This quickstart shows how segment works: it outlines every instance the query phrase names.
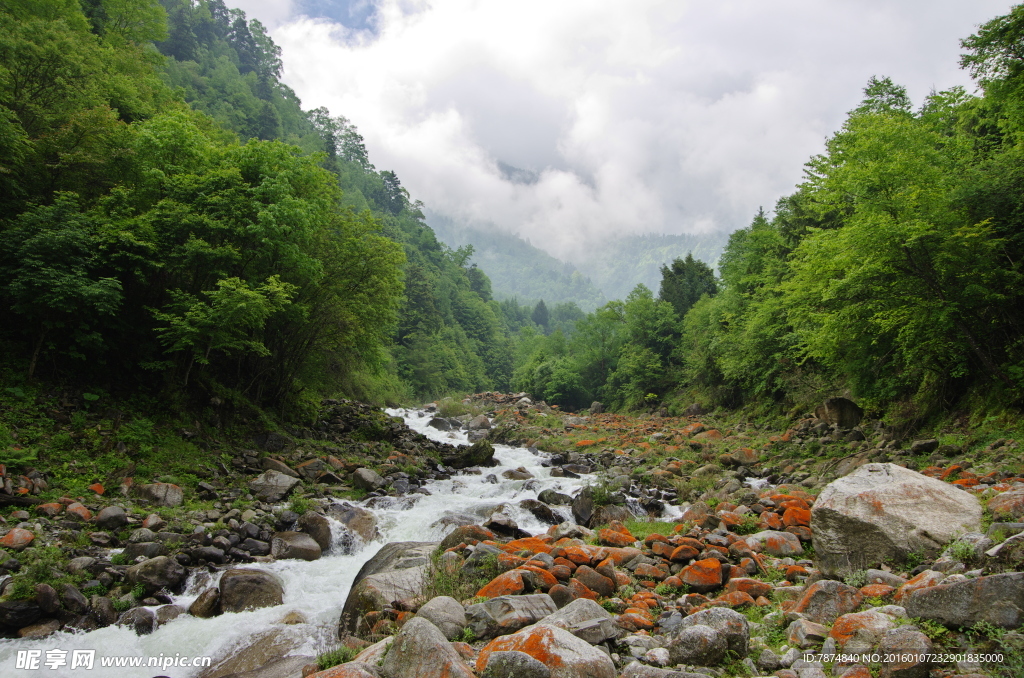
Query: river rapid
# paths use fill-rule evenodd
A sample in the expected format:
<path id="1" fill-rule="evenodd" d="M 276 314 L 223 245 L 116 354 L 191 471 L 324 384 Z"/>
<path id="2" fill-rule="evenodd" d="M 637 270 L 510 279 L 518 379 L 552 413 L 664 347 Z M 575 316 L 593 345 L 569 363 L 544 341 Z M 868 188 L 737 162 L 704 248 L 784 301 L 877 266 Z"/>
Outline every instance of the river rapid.
<path id="1" fill-rule="evenodd" d="M 496 467 L 482 469 L 482 474 L 461 473 L 448 480 L 430 481 L 424 485 L 431 495 L 410 494 L 399 498 L 371 498 L 359 504 L 376 514 L 381 537 L 373 542 L 355 545 L 348 554 L 333 548 L 317 561 L 286 560 L 233 566 L 263 569 L 277 574 L 284 583 L 284 604 L 279 606 L 203 619 L 184 614 L 158 627 L 151 635 L 137 636 L 134 631 L 114 625 L 87 633 L 59 632 L 41 640 L 0 640 L 0 677 L 38 676 L 59 677 L 97 676 L 122 678 L 197 678 L 203 675 L 203 668 L 100 667 L 102 657 L 186 657 L 213 657 L 213 664 L 251 644 L 254 638 L 290 646 L 292 655 L 314 655 L 327 648 L 336 636 L 338 619 L 353 580 L 363 564 L 387 542 L 439 540 L 453 528 L 442 519 L 464 513 L 482 521 L 504 504 L 504 513 L 516 521 L 522 529 L 535 534 L 545 531 L 548 526 L 517 506 L 522 499 L 534 499 L 546 488 L 573 495 L 588 481 L 586 476 L 580 479 L 550 477 L 550 469 L 541 465 L 547 455 L 524 448 L 495 445 Z M 432 415 L 419 410 L 394 409 L 386 411 L 393 416 L 402 417 L 410 428 L 435 440 L 461 445 L 468 444 L 465 432 L 441 432 L 426 425 Z M 201 592 L 216 584 L 220 573 L 211 575 L 204 570 L 191 573 L 184 592 L 172 601 L 186 609 Z M 73 650 L 96 650 L 94 669 L 69 669 Z M 18 650 L 41 650 L 40 667 L 35 670 L 16 668 Z M 536 477 L 532 480 L 506 480 L 501 472 L 521 467 Z M 66 651 L 67 664 L 50 668 L 45 665 L 50 650 Z M 299 612 L 306 623 L 285 624 L 281 621 L 289 612 Z M 346 528 L 331 518 L 336 545 Z M 551 507 L 568 519 L 572 519 L 568 507 Z"/>

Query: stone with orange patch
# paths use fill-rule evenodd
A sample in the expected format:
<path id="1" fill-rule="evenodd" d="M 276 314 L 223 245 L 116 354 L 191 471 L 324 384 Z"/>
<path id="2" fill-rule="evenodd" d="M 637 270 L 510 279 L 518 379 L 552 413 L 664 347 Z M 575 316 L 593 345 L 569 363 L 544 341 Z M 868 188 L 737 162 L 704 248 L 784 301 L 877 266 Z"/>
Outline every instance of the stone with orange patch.
<path id="1" fill-rule="evenodd" d="M 525 586 L 522 573 L 517 570 L 511 570 L 496 577 L 478 591 L 476 595 L 479 597 L 492 598 L 505 595 L 512 595 L 521 593 L 525 590 Z"/>
<path id="2" fill-rule="evenodd" d="M 892 594 L 895 590 L 895 588 L 891 586 L 883 584 L 871 584 L 861 588 L 860 591 L 866 597 L 872 597 L 883 598 Z"/>
<path id="3" fill-rule="evenodd" d="M 664 580 L 669 575 L 664 570 L 653 565 L 642 563 L 636 567 L 634 574 L 638 577 L 648 578 L 660 581 Z"/>
<path id="4" fill-rule="evenodd" d="M 105 489 L 103 485 L 99 483 L 95 483 L 88 486 L 88 489 L 92 491 L 98 495 L 102 495 L 105 493 Z"/>
<path id="5" fill-rule="evenodd" d="M 759 527 L 771 530 L 781 530 L 784 526 L 782 518 L 778 513 L 766 511 L 761 514 L 759 518 Z"/>
<path id="6" fill-rule="evenodd" d="M 91 521 L 92 515 L 88 508 L 80 503 L 76 502 L 67 507 L 66 512 L 68 515 L 76 517 L 83 521 Z"/>
<path id="7" fill-rule="evenodd" d="M 530 575 L 524 574 L 524 580 L 528 578 L 535 590 L 547 591 L 553 586 L 557 584 L 558 580 L 552 572 L 542 568 L 528 565 L 524 565 L 517 569 Z"/>
<path id="8" fill-rule="evenodd" d="M 685 567 L 679 572 L 679 577 L 693 592 L 700 593 L 712 591 L 722 585 L 722 567 L 720 561 L 714 558 L 709 558 L 702 560 L 696 561 Z"/>
<path id="9" fill-rule="evenodd" d="M 572 575 L 574 570 L 563 565 L 555 564 L 548 570 L 556 579 L 563 582 L 568 581 Z"/>
<path id="10" fill-rule="evenodd" d="M 663 558 L 669 559 L 676 548 L 675 546 L 667 542 L 657 541 L 651 545 L 652 552 L 656 555 Z"/>
<path id="11" fill-rule="evenodd" d="M 653 630 L 655 626 L 654 622 L 645 616 L 636 612 L 627 611 L 617 616 L 615 622 L 618 626 L 628 631 L 634 632 L 644 630 L 646 631 Z"/>
<path id="12" fill-rule="evenodd" d="M 929 570 L 925 570 L 914 577 L 898 588 L 895 593 L 895 601 L 898 603 L 911 593 L 918 590 L 938 585 L 945 578 L 945 574 L 941 572 Z"/>
<path id="13" fill-rule="evenodd" d="M 586 598 L 597 601 L 599 595 L 596 593 L 576 578 L 572 578 L 569 582 L 568 586 L 573 595 L 574 598 Z"/>
<path id="14" fill-rule="evenodd" d="M 563 557 L 577 565 L 588 565 L 591 563 L 592 559 L 591 551 L 586 547 L 572 545 L 574 546 L 568 546 L 563 549 Z"/>
<path id="15" fill-rule="evenodd" d="M 733 591 L 719 596 L 716 600 L 724 603 L 730 607 L 753 606 L 755 603 L 754 598 L 742 591 Z"/>
<path id="16" fill-rule="evenodd" d="M 536 537 L 530 537 L 513 540 L 509 542 L 500 548 L 510 553 L 527 550 L 534 554 L 541 553 L 550 553 L 553 547 L 541 539 Z"/>
<path id="17" fill-rule="evenodd" d="M 792 507 L 786 509 L 782 517 L 783 524 L 787 526 L 802 526 L 806 527 L 810 525 L 811 516 L 811 512 L 807 509 Z"/>
<path id="18" fill-rule="evenodd" d="M 768 596 L 774 587 L 770 584 L 756 579 L 739 577 L 741 578 L 730 578 L 724 589 L 728 593 L 738 591 L 746 593 L 753 598 L 760 596 Z"/>
<path id="19" fill-rule="evenodd" d="M 14 527 L 10 531 L 0 539 L 0 546 L 6 547 L 16 551 L 20 551 L 29 546 L 35 538 L 34 533 L 26 529 Z"/>
<path id="20" fill-rule="evenodd" d="M 630 535 L 621 532 L 607 528 L 599 531 L 598 536 L 599 542 L 604 545 L 616 547 L 624 547 L 632 545 L 636 540 Z"/>
<path id="21" fill-rule="evenodd" d="M 63 505 L 57 502 L 52 502 L 39 505 L 36 508 L 37 511 L 47 516 L 52 517 L 59 514 L 64 509 Z"/>

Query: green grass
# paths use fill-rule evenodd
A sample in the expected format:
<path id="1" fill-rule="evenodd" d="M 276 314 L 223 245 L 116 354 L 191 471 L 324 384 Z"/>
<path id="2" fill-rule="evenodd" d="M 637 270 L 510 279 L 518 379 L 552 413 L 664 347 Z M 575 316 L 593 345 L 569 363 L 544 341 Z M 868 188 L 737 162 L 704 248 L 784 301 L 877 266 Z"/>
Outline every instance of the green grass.
<path id="1" fill-rule="evenodd" d="M 335 666 L 346 663 L 351 662 L 360 651 L 356 649 L 342 646 L 329 651 L 319 654 L 316 661 L 319 669 L 322 671 Z"/>

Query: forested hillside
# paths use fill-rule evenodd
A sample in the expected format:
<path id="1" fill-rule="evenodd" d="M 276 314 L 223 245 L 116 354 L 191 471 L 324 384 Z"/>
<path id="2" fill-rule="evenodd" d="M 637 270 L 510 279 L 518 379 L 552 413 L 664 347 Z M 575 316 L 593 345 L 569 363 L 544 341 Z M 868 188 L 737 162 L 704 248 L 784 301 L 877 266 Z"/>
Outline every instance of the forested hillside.
<path id="1" fill-rule="evenodd" d="M 962 63 L 981 85 L 976 97 L 959 88 L 931 94 L 915 108 L 904 88 L 886 78 L 871 78 L 862 101 L 828 143 L 825 152 L 807 162 L 806 179 L 793 194 L 780 199 L 772 213 L 758 212 L 749 226 L 732 234 L 718 264 L 720 278 L 708 285 L 710 270 L 697 260 L 663 268 L 659 296 L 643 285 L 578 322 L 573 339 L 536 337 L 517 365 L 515 384 L 566 405 L 581 407 L 595 397 L 619 407 L 678 410 L 695 401 L 705 406 L 756 404 L 762 411 L 800 409 L 836 392 L 850 393 L 877 413 L 910 423 L 941 413 L 977 413 L 1018 406 L 1024 393 L 1024 288 L 1021 268 L 1024 255 L 1024 115 L 1024 60 L 1020 59 L 1024 6 L 1019 6 L 964 40 Z M 678 304 L 679 285 L 692 290 L 707 286 L 702 296 Z"/>
<path id="2" fill-rule="evenodd" d="M 516 299 L 522 302 L 535 303 L 543 298 L 548 304 L 573 303 L 586 311 L 592 311 L 605 302 L 606 298 L 602 291 L 596 286 L 572 264 L 558 260 L 541 249 L 513 234 L 502 232 L 492 225 L 488 227 L 460 224 L 447 217 L 427 211 L 427 220 L 441 241 L 454 248 L 469 245 L 473 247 L 472 261 L 486 271 L 491 281 L 495 296 L 500 299 Z"/>
<path id="3" fill-rule="evenodd" d="M 510 340 L 485 274 L 467 264 L 468 251 L 454 251 L 438 242 L 393 172 L 374 169 L 354 125 L 326 110 L 303 111 L 295 94 L 280 82 L 280 52 L 260 23 L 216 0 L 85 0 L 39 0 L 0 7 L 0 200 L 2 204 L 0 259 L 0 335 L 9 380 L 38 377 L 126 391 L 141 388 L 188 403 L 218 396 L 283 407 L 333 392 L 380 400 L 506 386 L 511 373 Z"/>

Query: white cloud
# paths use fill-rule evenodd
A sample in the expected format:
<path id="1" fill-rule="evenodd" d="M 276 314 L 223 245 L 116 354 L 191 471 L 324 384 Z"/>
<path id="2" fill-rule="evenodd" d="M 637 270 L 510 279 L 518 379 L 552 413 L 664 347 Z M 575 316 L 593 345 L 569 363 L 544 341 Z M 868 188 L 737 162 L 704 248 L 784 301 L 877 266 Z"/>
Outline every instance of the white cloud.
<path id="1" fill-rule="evenodd" d="M 235 3 L 270 25 L 274 39 L 282 46 L 286 80 L 309 108 L 324 105 L 358 125 L 376 167 L 394 169 L 411 194 L 436 211 L 463 218 L 492 221 L 563 257 L 613 233 L 730 230 L 746 225 L 758 206 L 770 207 L 801 180 L 803 165 L 861 99 L 861 89 L 871 75 L 890 75 L 919 103 L 930 89 L 971 84 L 957 66 L 958 42 L 980 23 L 1009 10 L 1007 2 L 944 0 L 719 0 L 713 3 L 681 0 L 520 0 L 513 2 L 466 0 L 378 0 L 377 35 L 295 15 L 292 3 L 250 0 Z M 502 176 L 498 161 L 539 172 L 536 184 L 514 183 Z"/>

